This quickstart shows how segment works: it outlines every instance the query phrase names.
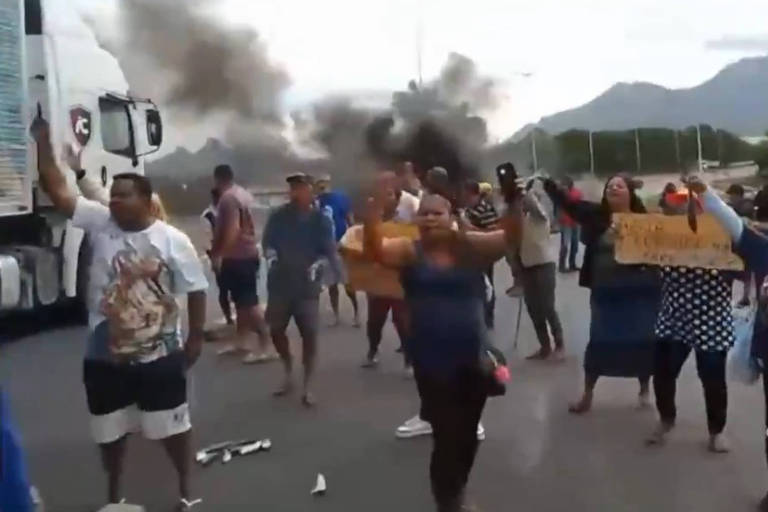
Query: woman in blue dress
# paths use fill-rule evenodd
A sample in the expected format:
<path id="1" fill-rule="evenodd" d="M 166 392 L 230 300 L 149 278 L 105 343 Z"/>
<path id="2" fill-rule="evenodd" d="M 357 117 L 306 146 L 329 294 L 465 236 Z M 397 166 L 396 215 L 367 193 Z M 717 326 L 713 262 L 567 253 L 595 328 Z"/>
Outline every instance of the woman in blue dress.
<path id="1" fill-rule="evenodd" d="M 585 385 L 582 397 L 568 408 L 573 414 L 583 414 L 591 409 L 596 384 L 600 376 L 638 378 L 640 385 L 639 400 L 642 407 L 650 406 L 649 383 L 653 367 L 654 329 L 660 298 L 660 286 L 657 269 L 636 265 L 623 265 L 616 262 L 614 255 L 615 232 L 612 228 L 612 214 L 617 213 L 646 213 L 646 209 L 636 193 L 636 184 L 631 178 L 618 174 L 606 182 L 601 203 L 582 200 L 573 201 L 553 180 L 545 180 L 544 187 L 554 204 L 562 209 L 582 227 L 582 240 L 586 246 L 579 281 L 580 285 L 590 289 L 590 337 L 584 357 Z"/>
<path id="2" fill-rule="evenodd" d="M 370 211 L 364 223 L 364 253 L 370 258 L 384 265 L 399 269 L 410 319 L 409 338 L 407 343 L 422 401 L 422 413 L 433 428 L 433 449 L 430 465 L 430 478 L 438 512 L 459 512 L 464 510 L 464 491 L 478 448 L 477 429 L 488 394 L 485 376 L 481 370 L 481 352 L 487 341 L 484 311 L 485 282 L 483 272 L 491 264 L 501 258 L 519 233 L 519 215 L 511 214 L 503 219 L 504 230 L 489 232 L 463 232 L 452 229 L 451 203 L 444 197 L 432 194 L 422 199 L 416 220 L 420 233 L 419 242 L 407 238 L 383 239 L 380 230 L 382 214 L 381 199 L 371 200 Z M 509 207 L 511 212 L 520 211 L 514 207 Z"/>

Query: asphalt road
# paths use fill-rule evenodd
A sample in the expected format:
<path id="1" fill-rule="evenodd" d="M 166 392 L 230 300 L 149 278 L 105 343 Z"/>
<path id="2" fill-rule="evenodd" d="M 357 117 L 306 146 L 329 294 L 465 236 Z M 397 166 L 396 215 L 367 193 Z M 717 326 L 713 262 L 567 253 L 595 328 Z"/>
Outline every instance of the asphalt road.
<path id="1" fill-rule="evenodd" d="M 679 423 L 672 441 L 662 449 L 646 449 L 642 441 L 656 422 L 653 410 L 636 411 L 636 381 L 606 378 L 598 383 L 594 412 L 583 418 L 568 415 L 567 402 L 579 394 L 581 383 L 581 357 L 588 333 L 587 293 L 577 286 L 574 274 L 559 279 L 558 304 L 566 327 L 568 356 L 566 363 L 528 363 L 522 358 L 536 347 L 529 319 L 524 315 L 518 351 L 511 347 L 518 302 L 503 296 L 498 300 L 496 340 L 510 357 L 513 378 L 507 396 L 489 401 L 484 417 L 488 437 L 481 447 L 470 485 L 470 494 L 483 511 L 535 511 L 688 512 L 751 511 L 768 486 L 763 451 L 763 403 L 761 388 L 731 384 L 729 430 L 734 450 L 729 455 L 711 455 L 705 450 L 706 430 L 702 393 L 691 362 L 686 367 L 678 389 Z M 365 352 L 364 331 L 347 326 L 322 331 L 317 393 L 321 405 L 314 411 L 303 410 L 296 399 L 275 400 L 271 395 L 281 376 L 278 364 L 247 368 L 233 360 L 217 358 L 210 344 L 192 374 L 191 399 L 197 446 L 234 438 L 269 437 L 274 442 L 272 451 L 197 470 L 196 487 L 209 511 L 261 510 L 279 512 L 333 511 L 411 512 L 432 510 L 427 473 L 430 439 L 394 440 L 394 427 L 417 411 L 415 384 L 403 376 L 394 333 L 387 327 L 381 367 L 373 371 L 358 367 Z M 2 330 L 14 329 L 17 340 L 0 344 L 0 375 L 11 400 L 23 436 L 34 482 L 39 486 L 49 511 L 92 511 L 102 505 L 104 482 L 96 451 L 89 440 L 85 401 L 81 382 L 81 361 L 86 333 L 84 328 L 61 325 L 46 317 L 33 323 L 7 318 Z M 130 441 L 124 492 L 130 502 L 143 504 L 150 511 L 170 511 L 175 501 L 173 471 L 159 447 L 136 437 Z M 319 471 L 327 477 L 329 493 L 315 499 L 308 494 Z M 497 289 L 508 283 L 507 271 L 499 268 Z"/>

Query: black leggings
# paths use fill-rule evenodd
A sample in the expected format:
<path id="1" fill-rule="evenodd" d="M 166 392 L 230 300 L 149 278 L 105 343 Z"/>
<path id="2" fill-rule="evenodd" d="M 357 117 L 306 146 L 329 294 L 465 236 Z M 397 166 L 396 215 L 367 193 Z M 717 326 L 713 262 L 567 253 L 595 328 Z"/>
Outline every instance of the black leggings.
<path id="1" fill-rule="evenodd" d="M 404 300 L 384 297 L 368 294 L 368 310 L 367 333 L 369 344 L 369 356 L 374 356 L 377 354 L 382 338 L 383 329 L 390 311 L 392 312 L 392 321 L 400 339 L 401 346 L 405 347 L 405 342 L 407 338 L 408 320 L 408 311 Z"/>
<path id="2" fill-rule="evenodd" d="M 678 341 L 665 339 L 657 341 L 656 347 L 654 371 L 654 385 L 657 407 L 662 422 L 673 426 L 676 418 L 675 396 L 676 392 L 676 381 L 687 358 L 692 350 L 690 346 Z M 698 374 L 703 386 L 709 432 L 713 435 L 721 433 L 724 429 L 727 417 L 727 386 L 725 376 L 726 352 L 716 352 L 704 351 L 696 349 L 695 351 Z"/>
<path id="3" fill-rule="evenodd" d="M 454 377 L 446 379 L 432 377 L 417 369 L 416 376 L 422 401 L 422 410 L 423 418 L 431 423 L 433 430 L 433 448 L 430 464 L 430 480 L 438 512 L 459 512 L 463 503 L 464 492 L 478 449 L 477 429 L 487 397 L 481 385 L 481 380 L 477 372 L 468 370 L 460 372 Z"/>

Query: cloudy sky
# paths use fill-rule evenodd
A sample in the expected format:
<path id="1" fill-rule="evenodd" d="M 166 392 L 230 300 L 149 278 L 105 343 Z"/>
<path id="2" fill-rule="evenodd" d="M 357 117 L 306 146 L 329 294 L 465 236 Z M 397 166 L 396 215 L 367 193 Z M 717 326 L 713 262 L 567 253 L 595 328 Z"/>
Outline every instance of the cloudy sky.
<path id="1" fill-rule="evenodd" d="M 618 81 L 648 81 L 671 87 L 689 87 L 706 80 L 725 65 L 747 55 L 768 54 L 768 2 L 764 0 L 386 0 L 219 0 L 218 12 L 233 23 L 254 26 L 268 42 L 270 56 L 290 73 L 293 84 L 286 97 L 286 105 L 293 107 L 334 91 L 362 91 L 374 93 L 401 88 L 417 74 L 418 48 L 422 47 L 424 79 L 435 76 L 450 51 L 460 52 L 476 60 L 480 71 L 501 80 L 507 98 L 504 107 L 491 119 L 495 137 L 507 136 L 523 125 L 548 114 L 585 103 Z M 84 11 L 108 11 L 117 0 L 77 0 Z"/>

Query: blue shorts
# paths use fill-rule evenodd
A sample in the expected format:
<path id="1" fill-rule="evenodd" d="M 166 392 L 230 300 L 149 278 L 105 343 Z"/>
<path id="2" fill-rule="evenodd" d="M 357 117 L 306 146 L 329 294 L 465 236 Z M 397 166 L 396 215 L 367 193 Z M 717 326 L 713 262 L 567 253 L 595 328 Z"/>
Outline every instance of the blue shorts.
<path id="1" fill-rule="evenodd" d="M 233 301 L 238 309 L 256 306 L 259 304 L 258 289 L 258 275 L 260 266 L 260 262 L 259 258 L 252 258 L 248 259 L 223 259 L 219 279 L 220 285 L 229 290 Z"/>

